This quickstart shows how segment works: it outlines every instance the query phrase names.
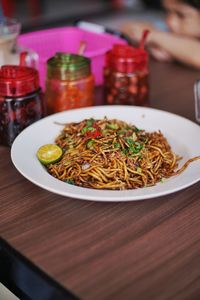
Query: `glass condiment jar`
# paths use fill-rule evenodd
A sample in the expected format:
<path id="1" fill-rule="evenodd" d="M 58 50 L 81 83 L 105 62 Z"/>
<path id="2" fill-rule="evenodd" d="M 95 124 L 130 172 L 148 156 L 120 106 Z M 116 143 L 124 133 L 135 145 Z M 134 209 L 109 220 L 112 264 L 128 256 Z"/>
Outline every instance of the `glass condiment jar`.
<path id="1" fill-rule="evenodd" d="M 21 66 L 5 65 L 0 68 L 0 144 L 11 146 L 11 145 L 15 138 L 23 129 L 44 116 L 44 111 L 43 95 L 41 89 L 39 85 L 39 78 L 38 71 L 32 68 L 28 67 Z"/>
<path id="2" fill-rule="evenodd" d="M 26 52 L 26 54 L 24 58 L 24 65 L 35 68 L 37 68 L 38 64 L 39 58 L 38 54 L 34 51 L 30 49 L 25 48 L 21 46 L 19 46 L 17 41 L 20 33 L 21 28 L 21 24 L 18 20 L 11 18 L 5 17 L 5 15 L 2 19 L 0 14 L 0 66 L 9 65 L 19 65 L 21 57 L 21 52 Z"/>
<path id="3" fill-rule="evenodd" d="M 47 62 L 46 94 L 47 109 L 49 114 L 75 108 L 85 107 L 90 106 L 94 104 L 94 78 L 91 72 L 90 63 L 90 59 L 80 55 L 72 54 L 57 53 L 54 57 L 50 58 Z"/>
<path id="4" fill-rule="evenodd" d="M 106 53 L 105 59 L 104 78 L 105 96 L 105 100 L 107 104 L 114 104 L 137 105 L 142 106 L 148 104 L 148 96 L 149 92 L 148 77 L 149 73 L 148 64 L 148 53 L 142 48 L 135 48 L 131 46 L 127 45 L 121 45 L 115 44 L 113 48 Z"/>

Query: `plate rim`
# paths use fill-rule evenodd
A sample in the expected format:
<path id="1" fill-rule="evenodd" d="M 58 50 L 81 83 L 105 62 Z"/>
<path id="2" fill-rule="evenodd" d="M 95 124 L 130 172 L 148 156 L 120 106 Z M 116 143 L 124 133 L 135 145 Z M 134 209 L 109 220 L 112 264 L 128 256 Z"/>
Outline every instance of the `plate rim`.
<path id="1" fill-rule="evenodd" d="M 23 130 L 15 140 L 11 148 L 11 159 L 13 164 L 20 174 L 28 180 L 41 188 L 61 196 L 83 200 L 103 202 L 121 202 L 138 201 L 151 199 L 160 197 L 168 195 L 177 192 L 186 188 L 196 183 L 200 180 L 200 176 L 187 184 L 162 192 L 148 193 L 149 189 L 155 188 L 158 184 L 152 187 L 145 187 L 140 189 L 132 190 L 127 190 L 123 191 L 119 190 L 102 190 L 92 189 L 75 186 L 72 186 L 76 189 L 87 191 L 88 189 L 89 195 L 84 193 L 78 196 L 76 192 L 71 192 L 71 185 L 62 182 L 52 176 L 46 171 L 45 171 L 59 186 L 58 182 L 68 186 L 69 192 L 68 190 L 64 191 L 55 190 L 52 186 L 47 186 L 35 180 L 26 174 L 20 169 L 15 160 L 14 150 L 19 139 L 28 132 L 32 130 L 31 128 L 35 127 L 44 122 L 45 123 L 47 119 L 51 119 L 70 113 L 74 114 L 79 114 L 83 111 L 94 111 L 108 108 L 110 109 L 119 110 L 123 107 L 125 110 L 130 108 L 145 112 L 146 111 L 150 111 L 157 114 L 165 114 L 177 119 L 177 118 L 185 122 L 185 121 L 192 126 L 195 126 L 197 130 L 200 130 L 200 126 L 194 122 L 184 117 L 168 111 L 154 108 L 150 107 L 130 106 L 118 105 L 113 106 L 111 105 L 102 105 L 98 106 L 95 106 L 70 110 L 57 113 L 48 116 L 34 123 Z M 131 196 L 130 193 L 140 190 L 144 191 L 147 189 L 146 195 L 142 194 L 142 195 Z M 104 197 L 96 195 L 94 198 L 94 195 L 90 195 L 90 191 L 91 191 L 103 194 L 108 193 L 113 195 L 111 196 L 102 195 Z M 130 195 L 126 196 L 127 192 Z"/>

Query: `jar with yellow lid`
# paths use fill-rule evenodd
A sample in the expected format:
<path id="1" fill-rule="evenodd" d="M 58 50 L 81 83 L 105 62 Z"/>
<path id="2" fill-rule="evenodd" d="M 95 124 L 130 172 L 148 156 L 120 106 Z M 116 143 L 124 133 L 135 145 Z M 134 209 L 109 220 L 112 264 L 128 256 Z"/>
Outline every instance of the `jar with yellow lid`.
<path id="1" fill-rule="evenodd" d="M 47 109 L 49 114 L 66 110 L 71 109 L 90 106 L 94 105 L 94 78 L 91 72 L 90 59 L 80 55 L 72 54 L 57 53 L 54 57 L 50 58 L 47 62 L 46 94 Z"/>

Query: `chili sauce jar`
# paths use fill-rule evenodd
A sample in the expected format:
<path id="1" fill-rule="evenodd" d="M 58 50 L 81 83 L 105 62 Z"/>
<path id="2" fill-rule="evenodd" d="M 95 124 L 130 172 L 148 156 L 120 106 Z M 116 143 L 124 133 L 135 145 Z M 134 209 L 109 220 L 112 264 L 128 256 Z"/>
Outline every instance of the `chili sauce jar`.
<path id="1" fill-rule="evenodd" d="M 43 95 L 41 89 L 39 85 L 39 78 L 38 71 L 34 69 L 29 67 L 19 66 L 5 65 L 0 68 L 0 144 L 11 146 L 12 143 L 17 135 L 25 128 L 34 122 L 38 120 L 44 116 L 44 112 Z"/>
<path id="2" fill-rule="evenodd" d="M 148 97 L 149 91 L 148 78 L 149 74 L 148 63 L 148 53 L 142 48 L 135 48 L 131 46 L 127 45 L 121 45 L 115 44 L 111 50 L 106 53 L 105 60 L 104 77 L 105 99 L 106 103 L 109 104 L 136 105 L 143 106 L 148 104 Z"/>
<path id="3" fill-rule="evenodd" d="M 75 108 L 85 107 L 90 106 L 94 104 L 94 78 L 91 72 L 90 63 L 90 59 L 80 55 L 72 54 L 57 53 L 54 57 L 50 58 L 47 62 L 46 94 L 47 109 L 49 114 Z"/>

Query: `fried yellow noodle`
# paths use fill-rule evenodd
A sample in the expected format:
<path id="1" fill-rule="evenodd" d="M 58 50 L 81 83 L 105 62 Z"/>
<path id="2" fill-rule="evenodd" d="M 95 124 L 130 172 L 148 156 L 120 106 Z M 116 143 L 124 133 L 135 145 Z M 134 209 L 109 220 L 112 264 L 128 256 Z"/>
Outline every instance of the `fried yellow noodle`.
<path id="1" fill-rule="evenodd" d="M 178 162 L 181 158 L 174 153 L 171 148 L 166 139 L 160 131 L 150 133 L 139 129 L 135 126 L 116 119 L 110 120 L 106 118 L 100 120 L 88 119 L 81 121 L 83 122 L 65 124 L 64 128 L 61 133 L 56 139 L 55 143 L 62 148 L 64 153 L 60 161 L 47 167 L 50 174 L 55 177 L 65 182 L 84 187 L 99 189 L 133 189 L 151 186 L 167 178 L 180 173 L 185 169 L 190 162 L 200 158 L 196 157 L 186 162 L 181 169 L 177 170 Z"/>

